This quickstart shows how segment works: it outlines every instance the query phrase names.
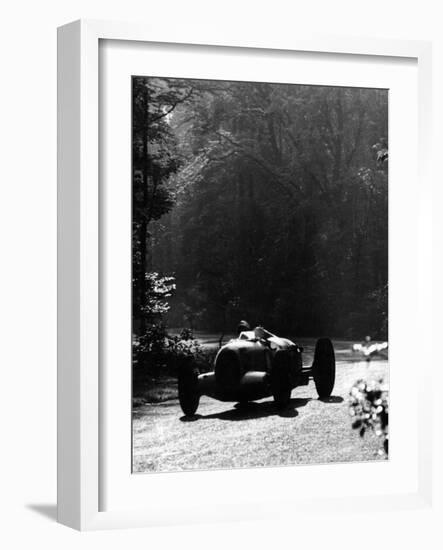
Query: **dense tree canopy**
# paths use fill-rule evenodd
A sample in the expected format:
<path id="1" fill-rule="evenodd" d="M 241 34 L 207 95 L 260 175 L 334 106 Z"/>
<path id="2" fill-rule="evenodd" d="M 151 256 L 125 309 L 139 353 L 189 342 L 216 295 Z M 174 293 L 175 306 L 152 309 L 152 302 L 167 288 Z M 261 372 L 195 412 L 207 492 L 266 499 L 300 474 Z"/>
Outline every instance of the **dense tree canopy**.
<path id="1" fill-rule="evenodd" d="M 361 336 L 365 334 L 387 337 L 388 236 L 388 176 L 387 171 L 388 93 L 384 90 L 257 83 L 198 81 L 137 77 L 133 78 L 133 299 L 136 330 L 144 331 L 147 322 L 156 322 L 149 305 L 153 288 L 161 277 L 175 277 L 175 287 L 168 297 L 167 319 L 169 326 L 231 331 L 241 317 L 291 335 Z"/>

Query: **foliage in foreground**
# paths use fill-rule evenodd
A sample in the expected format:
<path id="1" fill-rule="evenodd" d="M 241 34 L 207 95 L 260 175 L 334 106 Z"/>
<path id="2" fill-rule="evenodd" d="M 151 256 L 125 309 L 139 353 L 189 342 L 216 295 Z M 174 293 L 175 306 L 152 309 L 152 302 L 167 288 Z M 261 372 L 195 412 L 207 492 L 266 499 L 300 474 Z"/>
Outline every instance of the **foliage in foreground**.
<path id="1" fill-rule="evenodd" d="M 350 413 L 354 418 L 352 427 L 359 431 L 360 437 L 363 437 L 368 430 L 372 430 L 382 441 L 382 448 L 378 451 L 381 455 L 383 453 L 388 454 L 389 436 L 388 428 L 389 412 L 389 405 L 388 392 L 382 378 L 376 381 L 367 381 L 360 379 L 353 386 L 350 391 Z"/>

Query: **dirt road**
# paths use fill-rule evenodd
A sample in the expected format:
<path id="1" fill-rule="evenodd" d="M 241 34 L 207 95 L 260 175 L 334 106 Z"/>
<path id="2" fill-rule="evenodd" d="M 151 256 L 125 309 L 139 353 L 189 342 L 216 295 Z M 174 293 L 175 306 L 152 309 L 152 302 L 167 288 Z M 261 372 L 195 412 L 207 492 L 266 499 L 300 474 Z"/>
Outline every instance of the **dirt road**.
<path id="1" fill-rule="evenodd" d="M 250 404 L 244 409 L 233 403 L 224 403 L 202 396 L 197 416 L 191 420 L 184 418 L 177 400 L 154 404 L 147 404 L 134 410 L 133 441 L 134 472 L 167 471 L 222 468 L 267 466 L 314 463 L 376 460 L 385 458 L 377 454 L 379 441 L 374 434 L 362 438 L 352 429 L 347 400 L 350 388 L 357 379 L 388 378 L 388 361 L 381 359 L 373 360 L 369 363 L 341 356 L 338 349 L 336 382 L 333 395 L 328 402 L 318 401 L 314 383 L 293 390 L 289 407 L 283 411 L 277 411 L 271 398 Z"/>

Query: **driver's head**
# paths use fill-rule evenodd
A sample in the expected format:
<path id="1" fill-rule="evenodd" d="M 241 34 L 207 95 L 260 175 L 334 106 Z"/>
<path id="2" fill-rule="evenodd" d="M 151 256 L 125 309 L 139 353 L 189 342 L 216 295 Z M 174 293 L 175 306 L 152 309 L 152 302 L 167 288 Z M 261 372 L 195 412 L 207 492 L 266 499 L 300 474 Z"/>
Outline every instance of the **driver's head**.
<path id="1" fill-rule="evenodd" d="M 237 329 L 237 333 L 240 334 L 240 333 L 245 331 L 249 331 L 251 328 L 248 322 L 244 320 L 241 320 L 238 325 Z"/>

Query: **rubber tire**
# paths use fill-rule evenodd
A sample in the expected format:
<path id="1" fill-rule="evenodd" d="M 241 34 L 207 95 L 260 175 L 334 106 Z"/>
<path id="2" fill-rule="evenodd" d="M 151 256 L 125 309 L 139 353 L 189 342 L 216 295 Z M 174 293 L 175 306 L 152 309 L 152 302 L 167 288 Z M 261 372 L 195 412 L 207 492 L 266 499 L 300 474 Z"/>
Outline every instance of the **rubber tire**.
<path id="1" fill-rule="evenodd" d="M 331 340 L 328 338 L 322 338 L 317 341 L 314 356 L 314 361 L 312 366 L 313 376 L 317 392 L 320 399 L 325 399 L 329 398 L 333 390 L 335 382 L 335 355 L 333 346 Z"/>
<path id="2" fill-rule="evenodd" d="M 286 351 L 282 350 L 276 353 L 274 357 L 270 376 L 271 390 L 275 404 L 278 409 L 282 409 L 286 408 L 290 401 L 292 389 L 290 378 L 290 356 Z"/>
<path id="3" fill-rule="evenodd" d="M 178 382 L 178 395 L 181 408 L 185 416 L 194 416 L 199 406 L 200 395 L 198 385 L 198 377 L 199 373 L 197 368 L 193 364 L 191 361 L 184 364 L 179 367 Z"/>

